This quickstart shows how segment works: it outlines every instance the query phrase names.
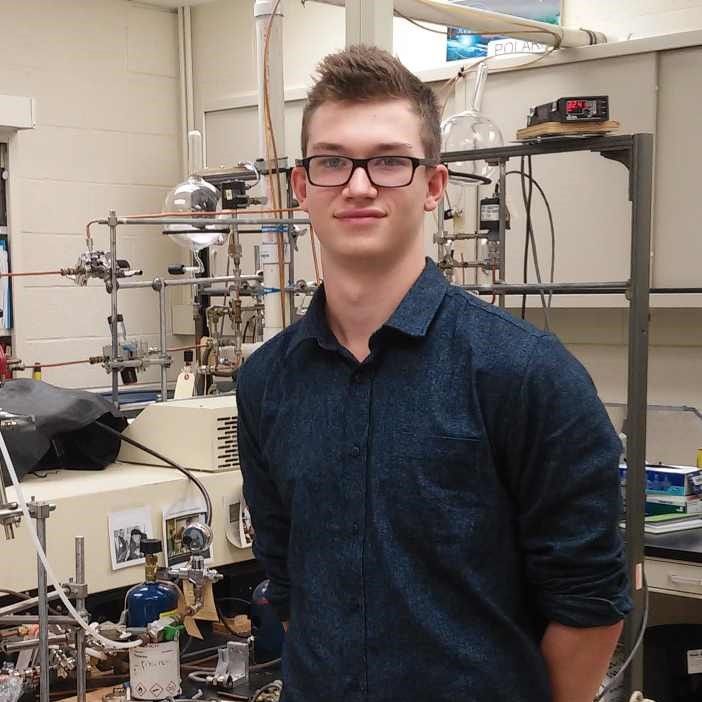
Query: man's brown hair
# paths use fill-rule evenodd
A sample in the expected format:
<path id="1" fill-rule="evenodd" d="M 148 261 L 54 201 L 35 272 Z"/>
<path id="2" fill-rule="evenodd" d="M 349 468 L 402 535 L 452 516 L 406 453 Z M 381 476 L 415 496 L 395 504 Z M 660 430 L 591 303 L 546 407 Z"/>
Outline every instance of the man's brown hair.
<path id="1" fill-rule="evenodd" d="M 309 92 L 303 114 L 301 136 L 303 156 L 307 156 L 307 146 L 311 118 L 316 109 L 326 102 L 368 102 L 392 99 L 407 99 L 421 121 L 420 135 L 427 159 L 438 159 L 441 151 L 440 111 L 437 100 L 431 88 L 425 85 L 397 59 L 387 52 L 376 47 L 361 45 L 356 45 L 336 53 L 328 55 L 317 65 L 318 80 Z"/>

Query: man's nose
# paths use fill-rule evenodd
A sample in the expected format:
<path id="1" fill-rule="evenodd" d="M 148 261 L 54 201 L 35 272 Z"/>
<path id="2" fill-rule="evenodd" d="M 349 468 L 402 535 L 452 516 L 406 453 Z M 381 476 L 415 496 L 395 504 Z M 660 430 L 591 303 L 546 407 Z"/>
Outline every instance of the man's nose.
<path id="1" fill-rule="evenodd" d="M 356 165 L 349 181 L 346 186 L 346 190 L 350 196 L 358 196 L 362 195 L 367 196 L 374 196 L 377 194 L 377 190 L 370 180 L 368 174 L 365 169 Z"/>

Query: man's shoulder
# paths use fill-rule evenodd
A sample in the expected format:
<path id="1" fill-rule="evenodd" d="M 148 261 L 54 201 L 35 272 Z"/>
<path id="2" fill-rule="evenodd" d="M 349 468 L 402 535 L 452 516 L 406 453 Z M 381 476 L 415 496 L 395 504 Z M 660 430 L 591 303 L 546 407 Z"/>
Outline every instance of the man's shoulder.
<path id="1" fill-rule="evenodd" d="M 459 344 L 464 345 L 473 353 L 475 361 L 495 366 L 524 368 L 536 347 L 544 340 L 553 338 L 551 334 L 540 329 L 528 322 L 514 316 L 506 310 L 484 301 L 458 287 L 452 286 L 447 293 L 449 304 L 446 312 L 453 317 L 454 332 L 453 337 Z"/>

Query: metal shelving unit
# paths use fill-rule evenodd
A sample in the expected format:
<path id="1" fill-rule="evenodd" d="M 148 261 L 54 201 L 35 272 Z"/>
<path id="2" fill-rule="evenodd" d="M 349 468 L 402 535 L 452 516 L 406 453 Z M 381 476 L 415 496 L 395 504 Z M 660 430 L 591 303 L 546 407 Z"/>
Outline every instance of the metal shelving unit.
<path id="1" fill-rule="evenodd" d="M 482 294 L 498 294 L 503 307 L 505 294 L 538 294 L 543 291 L 555 294 L 587 294 L 622 293 L 629 301 L 627 421 L 626 552 L 634 608 L 626 623 L 624 637 L 625 655 L 631 654 L 638 636 L 645 607 L 644 560 L 645 470 L 649 319 L 651 230 L 653 162 L 653 134 L 630 135 L 551 140 L 513 145 L 499 148 L 442 153 L 442 163 L 484 160 L 499 167 L 499 184 L 501 195 L 499 218 L 500 261 L 498 285 L 467 285 L 461 287 Z M 591 152 L 623 164 L 629 171 L 628 197 L 632 206 L 630 280 L 609 282 L 512 285 L 505 283 L 506 203 L 506 165 L 511 159 L 526 156 L 542 156 L 569 152 Z M 627 671 L 625 684 L 629 692 L 643 689 L 643 656 L 640 648 Z M 656 293 L 702 292 L 701 288 L 656 289 Z M 438 221 L 444 222 L 441 210 Z"/>

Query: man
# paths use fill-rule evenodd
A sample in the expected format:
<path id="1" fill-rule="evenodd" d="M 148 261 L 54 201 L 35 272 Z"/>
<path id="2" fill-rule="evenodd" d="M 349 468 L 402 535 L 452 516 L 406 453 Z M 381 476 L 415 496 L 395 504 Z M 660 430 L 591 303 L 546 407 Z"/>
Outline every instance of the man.
<path id="1" fill-rule="evenodd" d="M 302 146 L 305 157 L 292 176 L 300 206 L 308 212 L 321 243 L 324 281 L 304 318 L 268 342 L 240 370 L 238 391 L 239 445 L 245 492 L 255 527 L 254 551 L 269 573 L 271 602 L 289 626 L 284 657 L 284 699 L 290 702 L 352 701 L 395 702 L 592 702 L 630 607 L 617 522 L 619 442 L 584 368 L 551 336 L 449 285 L 424 254 L 423 216 L 436 208 L 447 182 L 447 169 L 438 163 L 440 147 L 439 113 L 433 93 L 385 51 L 356 46 L 324 59 L 303 116 Z"/>

